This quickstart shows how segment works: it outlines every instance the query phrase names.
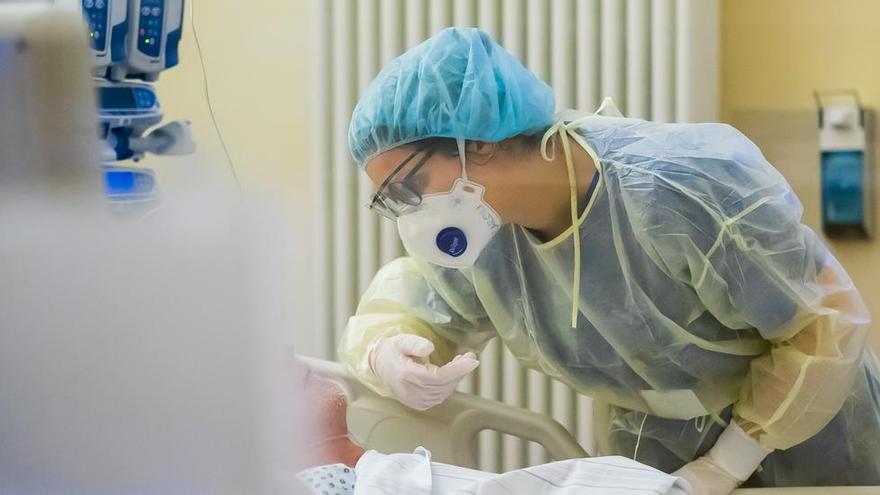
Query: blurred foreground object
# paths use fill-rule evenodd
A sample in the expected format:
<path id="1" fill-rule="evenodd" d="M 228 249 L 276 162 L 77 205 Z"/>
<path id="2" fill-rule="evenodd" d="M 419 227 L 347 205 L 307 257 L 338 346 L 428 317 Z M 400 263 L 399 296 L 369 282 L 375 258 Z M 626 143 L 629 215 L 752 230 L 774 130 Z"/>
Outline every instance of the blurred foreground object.
<path id="1" fill-rule="evenodd" d="M 284 373 L 283 311 L 273 274 L 286 250 L 277 231 L 270 243 L 260 243 L 262 227 L 272 230 L 267 214 L 258 226 L 249 222 L 238 201 L 215 192 L 206 181 L 191 181 L 201 186 L 164 199 L 162 208 L 144 216 L 115 216 L 101 188 L 94 92 L 80 11 L 33 3 L 0 3 L 0 193 L 0 409 L 0 493 L 20 495 L 234 494 L 297 493 L 278 484 L 275 473 L 296 470 L 296 414 L 288 375 Z M 278 251 L 262 251 L 269 244 Z"/>

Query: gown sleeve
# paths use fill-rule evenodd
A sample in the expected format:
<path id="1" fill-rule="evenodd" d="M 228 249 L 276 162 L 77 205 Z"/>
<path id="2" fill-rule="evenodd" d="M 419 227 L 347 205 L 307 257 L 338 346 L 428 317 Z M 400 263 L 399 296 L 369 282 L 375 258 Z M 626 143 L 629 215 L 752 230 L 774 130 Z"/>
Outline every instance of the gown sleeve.
<path id="1" fill-rule="evenodd" d="M 418 335 L 431 341 L 436 346 L 431 358 L 433 364 L 443 365 L 459 354 L 469 351 L 479 352 L 496 335 L 468 278 L 466 272 L 436 267 L 410 257 L 402 257 L 387 264 L 379 271 L 362 297 L 355 315 L 350 318 L 338 349 L 340 358 L 356 377 L 376 392 L 386 396 L 390 393 L 377 379 L 371 370 L 368 359 L 369 346 L 375 339 L 400 334 Z"/>

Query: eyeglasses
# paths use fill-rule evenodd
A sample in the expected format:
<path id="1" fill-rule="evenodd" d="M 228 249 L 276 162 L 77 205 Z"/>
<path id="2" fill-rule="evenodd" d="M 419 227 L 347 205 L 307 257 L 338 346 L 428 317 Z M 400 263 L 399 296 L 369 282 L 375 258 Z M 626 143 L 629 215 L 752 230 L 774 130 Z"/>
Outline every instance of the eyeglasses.
<path id="1" fill-rule="evenodd" d="M 404 161 L 399 164 L 380 186 L 367 205 L 368 208 L 389 219 L 395 220 L 407 211 L 420 205 L 422 201 L 422 196 L 415 178 L 416 174 L 428 161 L 437 150 L 430 148 L 422 147 L 411 153 Z M 408 173 L 401 180 L 393 180 L 395 176 L 417 156 L 424 152 L 424 154 Z"/>

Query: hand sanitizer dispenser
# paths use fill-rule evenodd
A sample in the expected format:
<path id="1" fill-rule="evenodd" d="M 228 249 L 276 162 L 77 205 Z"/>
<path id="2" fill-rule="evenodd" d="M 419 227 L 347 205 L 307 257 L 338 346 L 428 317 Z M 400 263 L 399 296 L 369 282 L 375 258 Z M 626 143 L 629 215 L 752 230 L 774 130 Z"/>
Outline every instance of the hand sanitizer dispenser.
<path id="1" fill-rule="evenodd" d="M 821 191 L 822 229 L 829 238 L 867 238 L 871 233 L 871 171 L 864 110 L 855 91 L 816 92 L 816 99 L 819 106 L 819 140 L 821 171 Z"/>

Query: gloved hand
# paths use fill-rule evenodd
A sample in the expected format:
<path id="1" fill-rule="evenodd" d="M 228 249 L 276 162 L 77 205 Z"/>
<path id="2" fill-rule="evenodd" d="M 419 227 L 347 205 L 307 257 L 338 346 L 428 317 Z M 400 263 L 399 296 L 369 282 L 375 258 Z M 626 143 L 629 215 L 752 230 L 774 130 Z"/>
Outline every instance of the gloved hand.
<path id="1" fill-rule="evenodd" d="M 684 466 L 672 474 L 683 478 L 688 481 L 691 486 L 691 495 L 728 495 L 736 489 L 741 482 L 728 473 L 723 469 L 716 465 L 706 457 L 700 457 Z"/>
<path id="2" fill-rule="evenodd" d="M 719 437 L 714 446 L 703 456 L 687 464 L 672 474 L 681 477 L 690 482 L 692 495 L 728 495 L 751 476 L 766 456 L 773 451 L 763 447 L 754 439 L 747 434 L 737 425 L 735 421 L 731 421 Z"/>
<path id="3" fill-rule="evenodd" d="M 415 335 L 400 334 L 389 337 L 380 337 L 371 343 L 368 349 L 368 357 L 371 369 L 380 382 L 403 404 L 415 410 L 426 410 L 445 401 L 454 391 L 459 381 L 476 368 L 480 364 L 474 353 L 470 352 L 456 356 L 453 360 L 441 367 L 431 364 L 428 359 L 434 348 L 434 344 L 427 339 Z"/>

